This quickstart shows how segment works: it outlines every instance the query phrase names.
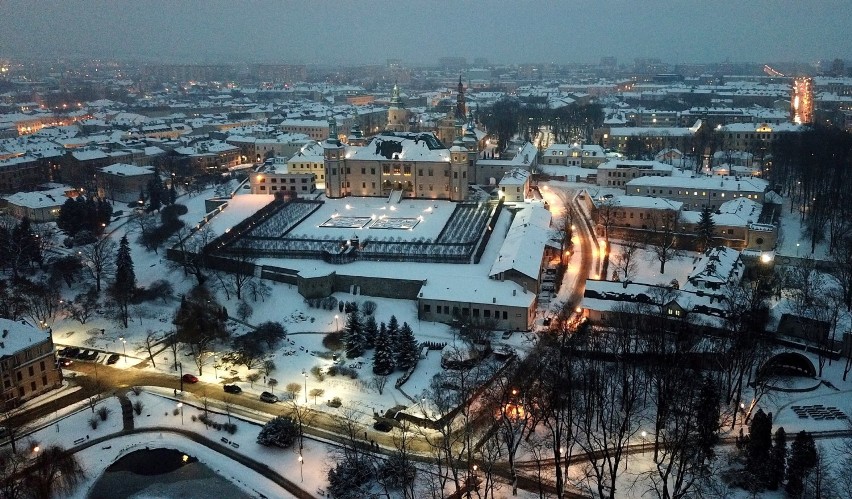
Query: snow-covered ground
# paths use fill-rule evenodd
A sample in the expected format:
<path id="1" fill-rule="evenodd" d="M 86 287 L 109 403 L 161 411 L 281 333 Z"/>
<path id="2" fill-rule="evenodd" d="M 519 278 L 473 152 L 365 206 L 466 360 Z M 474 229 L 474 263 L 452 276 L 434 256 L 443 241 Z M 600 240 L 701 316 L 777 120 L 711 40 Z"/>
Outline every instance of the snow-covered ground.
<path id="1" fill-rule="evenodd" d="M 367 353 L 357 379 L 327 376 L 323 382 L 301 375 L 315 366 L 326 366 L 331 362 L 316 354 L 326 350 L 322 343 L 324 334 L 344 328 L 345 313 L 309 308 L 294 287 L 286 284 L 268 282 L 272 289 L 271 297 L 261 302 L 252 302 L 253 313 L 248 322 L 255 324 L 269 320 L 281 322 L 289 331 L 288 342 L 271 357 L 278 368 L 270 376 L 278 381 L 277 394 L 289 383 L 307 384 L 307 390 L 322 387 L 325 391 L 317 406 L 333 413 L 337 411 L 322 404 L 323 400 L 340 397 L 346 406 L 361 408 L 364 424 L 370 424 L 372 412 L 415 403 L 433 375 L 440 372 L 439 353 L 432 352 L 420 362 L 412 378 L 402 387 L 404 392 L 393 388 L 393 382 L 400 373 L 395 373 L 381 395 L 370 385 L 372 352 Z M 137 368 L 176 374 L 171 369 L 171 353 L 163 350 L 158 356 L 156 370 L 149 362 L 142 346 L 147 330 L 165 333 L 173 329 L 171 321 L 179 300 L 150 302 L 133 309 L 131 325 L 125 330 L 98 313 L 85 325 L 65 317 L 52 325 L 56 344 L 98 348 L 107 352 L 128 353 L 113 367 L 126 368 L 146 364 Z M 842 382 L 840 365 L 836 363 L 826 369 L 823 377 L 839 389 L 833 390 L 824 386 L 808 393 L 773 393 L 761 399 L 757 406 L 774 413 L 777 422 L 790 431 L 838 428 L 843 422 L 804 420 L 791 411 L 792 405 L 819 404 L 836 406 L 848 414 L 852 413 L 848 392 L 852 390 L 852 381 Z M 123 218 L 109 227 L 115 240 L 128 233 L 139 286 L 145 286 L 158 279 L 168 279 L 175 287 L 175 297 L 187 292 L 194 284 L 194 280 L 168 268 L 163 255 L 147 251 L 135 242 L 136 236 L 129 225 L 119 225 Z M 453 341 L 452 332 L 447 325 L 419 321 L 413 301 L 366 297 L 337 292 L 334 297 L 343 301 L 373 300 L 378 305 L 375 315 L 379 322 L 387 322 L 392 314 L 410 324 L 418 341 Z M 76 416 L 65 418 L 39 432 L 36 437 L 46 443 L 57 437 L 68 447 L 82 435 L 102 434 L 119 429 L 120 411 L 117 401 L 110 399 L 102 403 L 114 406 L 112 418 L 96 430 L 87 429 L 89 410 L 84 407 L 79 414 L 82 422 L 72 422 Z M 642 251 L 636 282 L 667 283 L 676 278 L 682 285 L 692 268 L 696 254 L 687 253 L 667 263 L 665 274 L 659 274 L 659 264 L 648 251 Z M 186 412 L 183 425 L 172 414 L 175 402 L 152 394 L 142 394 L 148 415 L 136 424 L 198 426 L 202 433 L 216 433 L 190 421 Z M 119 456 L 118 450 L 133 445 L 151 445 L 160 439 L 159 435 L 143 439 L 126 441 L 105 450 L 96 445 L 80 454 L 95 478 Z M 235 382 L 250 394 L 269 389 L 261 382 L 252 386 L 244 381 L 248 371 L 241 367 L 225 369 L 210 357 L 200 376 L 202 381 L 213 383 Z M 431 277 L 442 268 L 437 264 L 379 264 L 356 261 L 354 271 L 409 275 L 413 272 Z M 229 460 L 186 440 L 185 452 L 194 455 L 213 469 L 228 474 L 232 468 Z M 204 202 L 210 191 L 195 196 L 183 196 L 178 200 L 190 210 L 183 218 L 192 227 L 205 215 Z M 575 245 L 575 251 L 560 294 L 550 304 L 548 314 L 558 310 L 575 282 L 577 266 L 580 259 L 579 245 Z M 798 217 L 785 212 L 782 222 L 783 239 L 778 253 L 794 254 Z M 455 280 L 464 279 L 470 272 L 480 275 L 492 262 L 500 246 L 490 243 L 479 265 L 451 266 L 456 269 Z M 243 443 L 257 456 L 254 441 L 256 430 L 250 423 L 242 423 L 236 437 L 242 453 Z M 549 182 L 550 186 L 571 195 L 576 189 L 591 188 L 598 194 L 610 192 L 581 183 Z M 309 492 L 324 485 L 327 466 L 312 465 Z M 308 480 L 308 463 L 326 463 L 327 448 L 316 443 L 315 455 L 305 456 L 305 473 Z M 637 474 L 650 465 L 649 461 L 631 455 L 628 464 L 629 472 Z M 527 347 L 526 335 L 516 334 L 504 342 L 523 352 Z M 281 461 L 281 472 L 291 479 L 299 472 L 298 466 Z M 233 316 L 238 302 L 233 298 L 229 301 L 221 294 L 217 297 Z M 264 479 L 242 484 L 244 489 L 265 490 Z M 258 209 L 263 200 L 240 196 L 240 202 Z M 508 227 L 508 220 L 503 217 L 494 232 L 501 235 Z M 233 322 L 229 324 L 236 335 L 245 332 L 245 327 Z M 64 297 L 72 297 L 83 288 L 62 289 Z M 612 261 L 621 249 L 617 240 L 610 247 Z M 231 478 L 247 481 L 247 473 L 233 471 Z M 223 217 L 216 222 L 230 226 L 238 221 Z M 183 362 L 184 372 L 195 372 L 191 362 Z M 170 435 L 164 439 L 184 445 L 183 439 Z M 317 273 L 327 272 L 326 268 L 315 268 Z M 295 455 L 284 453 L 287 457 L 295 462 Z M 102 354 L 98 360 L 103 363 L 107 354 Z M 267 497 L 287 497 L 273 493 Z M 317 267 L 327 264 L 310 262 Z"/>

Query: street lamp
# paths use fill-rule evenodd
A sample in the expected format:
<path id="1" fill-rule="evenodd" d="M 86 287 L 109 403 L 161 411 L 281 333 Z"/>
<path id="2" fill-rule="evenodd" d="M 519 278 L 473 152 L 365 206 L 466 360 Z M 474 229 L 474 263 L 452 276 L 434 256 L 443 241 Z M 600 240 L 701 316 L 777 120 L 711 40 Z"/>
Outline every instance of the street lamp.
<path id="1" fill-rule="evenodd" d="M 301 454 L 298 456 L 298 460 L 300 464 L 300 472 L 301 482 L 304 482 L 303 471 L 303 464 L 304 460 L 302 455 Z"/>
<path id="2" fill-rule="evenodd" d="M 339 332 L 339 324 L 338 322 L 339 316 L 337 315 L 334 316 L 335 320 L 335 332 Z"/>
<path id="3" fill-rule="evenodd" d="M 122 342 L 123 348 L 123 352 L 125 360 L 125 364 L 127 364 L 126 345 L 126 340 L 122 337 L 121 337 L 118 339 Z"/>
<path id="4" fill-rule="evenodd" d="M 217 358 L 215 352 L 213 354 L 213 358 L 214 362 L 213 365 L 214 371 L 214 375 L 215 379 L 218 379 L 217 368 Z"/>
<path id="5" fill-rule="evenodd" d="M 642 453 L 644 456 L 645 452 L 645 443 L 646 441 L 647 433 L 646 431 L 642 431 L 641 433 L 642 441 Z"/>
<path id="6" fill-rule="evenodd" d="M 182 402 L 178 402 L 177 404 L 177 408 L 180 410 L 182 425 L 184 425 L 184 421 L 183 404 Z"/>
<path id="7" fill-rule="evenodd" d="M 307 374 L 305 370 L 306 369 L 302 369 L 302 374 L 304 377 L 304 389 L 305 403 L 307 406 L 308 401 L 307 396 Z"/>

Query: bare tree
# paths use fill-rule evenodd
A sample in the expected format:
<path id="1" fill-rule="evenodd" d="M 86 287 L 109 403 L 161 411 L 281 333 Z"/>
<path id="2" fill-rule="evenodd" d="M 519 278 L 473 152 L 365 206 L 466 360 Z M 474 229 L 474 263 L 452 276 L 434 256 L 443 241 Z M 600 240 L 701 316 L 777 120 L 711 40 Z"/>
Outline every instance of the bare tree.
<path id="1" fill-rule="evenodd" d="M 611 196 L 610 198 L 605 198 L 598 203 L 595 213 L 596 215 L 596 221 L 603 231 L 604 240 L 609 248 L 609 233 L 612 226 L 616 224 L 618 215 L 617 204 Z"/>
<path id="2" fill-rule="evenodd" d="M 246 378 L 250 383 L 250 384 L 253 389 L 253 383 L 258 381 L 261 377 L 261 374 L 256 372 L 252 372 L 248 374 L 247 374 Z"/>
<path id="3" fill-rule="evenodd" d="M 376 389 L 381 396 L 385 387 L 388 381 L 389 377 L 388 375 L 374 375 L 369 382 L 370 386 Z"/>
<path id="4" fill-rule="evenodd" d="M 184 271 L 184 275 L 195 277 L 198 284 L 201 285 L 207 280 L 206 272 L 207 262 L 207 246 L 216 238 L 216 234 L 210 229 L 209 225 L 205 224 L 193 232 L 186 229 L 182 228 L 174 235 L 174 249 L 180 252 L 177 260 L 172 262 L 172 265 Z"/>
<path id="5" fill-rule="evenodd" d="M 285 387 L 285 391 L 289 396 L 291 400 L 296 400 L 297 395 L 301 392 L 302 387 L 303 386 L 299 383 L 292 382 L 294 383 L 288 383 Z"/>
<path id="6" fill-rule="evenodd" d="M 615 270 L 624 282 L 631 281 L 635 278 L 639 267 L 639 250 L 641 246 L 638 242 L 627 241 L 620 244 L 621 249 L 619 253 L 613 261 Z"/>
<path id="7" fill-rule="evenodd" d="M 640 387 L 644 384 L 643 373 L 634 362 L 615 362 L 600 358 L 585 358 L 579 361 L 578 385 L 582 387 L 577 396 L 577 414 L 574 425 L 574 430 L 577 436 L 576 442 L 587 460 L 589 477 L 587 486 L 599 499 L 613 499 L 620 496 L 616 488 L 623 461 L 626 456 L 626 446 L 639 430 L 640 398 Z M 594 338 L 596 348 L 620 356 L 628 356 L 635 353 L 636 343 L 630 332 L 619 331 L 612 333 L 602 333 L 602 337 Z"/>
<path id="8" fill-rule="evenodd" d="M 299 405 L 295 395 L 298 394 L 298 390 L 292 394 L 288 405 L 289 415 L 298 426 L 300 440 L 299 449 L 301 451 L 303 447 L 304 432 L 304 428 L 311 425 L 316 417 L 317 413 L 309 408 L 305 405 Z M 292 384 L 288 384 L 288 390 L 290 386 Z"/>
<path id="9" fill-rule="evenodd" d="M 159 333 L 149 329 L 146 333 L 146 335 L 143 341 L 142 347 L 148 354 L 152 364 L 152 367 L 156 367 L 154 355 L 154 348 L 159 345 L 162 340 Z"/>
<path id="10" fill-rule="evenodd" d="M 274 393 L 274 387 L 278 385 L 278 380 L 274 378 L 268 378 L 267 380 L 267 384 L 269 387 L 271 392 Z"/>
<path id="11" fill-rule="evenodd" d="M 115 241 L 108 237 L 103 237 L 92 244 L 82 247 L 78 252 L 87 269 L 96 282 L 96 291 L 101 292 L 101 282 L 114 274 L 115 267 L 115 256 L 117 249 L 117 245 Z"/>
<path id="12" fill-rule="evenodd" d="M 315 401 L 315 405 L 316 405 L 318 397 L 322 397 L 324 394 L 324 389 L 320 388 L 314 388 L 309 391 L 309 396 L 313 397 Z"/>
<path id="13" fill-rule="evenodd" d="M 656 260 L 660 262 L 660 273 L 664 275 L 666 263 L 682 253 L 677 246 L 677 213 L 673 210 L 665 210 L 660 213 L 654 213 L 651 217 L 650 231 L 648 240 L 652 253 Z"/>

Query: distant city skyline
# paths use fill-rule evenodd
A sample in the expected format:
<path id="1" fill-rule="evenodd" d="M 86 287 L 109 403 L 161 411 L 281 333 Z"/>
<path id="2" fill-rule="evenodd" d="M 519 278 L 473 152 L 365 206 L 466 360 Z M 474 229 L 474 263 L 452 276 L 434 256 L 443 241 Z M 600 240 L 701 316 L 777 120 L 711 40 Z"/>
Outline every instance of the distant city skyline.
<path id="1" fill-rule="evenodd" d="M 61 2 L 38 2 L 31 0 L 3 0 L 0 4 L 0 57 L 74 57 L 137 59 L 149 62 L 186 63 L 221 63 L 384 64 L 387 59 L 400 59 L 410 65 L 434 64 L 442 57 L 486 58 L 492 63 L 597 63 L 601 57 L 615 56 L 620 64 L 631 64 L 635 58 L 658 58 L 665 62 L 694 63 L 725 62 L 811 62 L 835 58 L 848 59 L 852 53 L 852 38 L 847 35 L 852 16 L 846 2 L 837 0 L 719 1 L 682 0 L 526 1 L 379 0 L 372 2 L 329 2 L 186 0 L 176 2 L 159 0 L 65 0 Z"/>

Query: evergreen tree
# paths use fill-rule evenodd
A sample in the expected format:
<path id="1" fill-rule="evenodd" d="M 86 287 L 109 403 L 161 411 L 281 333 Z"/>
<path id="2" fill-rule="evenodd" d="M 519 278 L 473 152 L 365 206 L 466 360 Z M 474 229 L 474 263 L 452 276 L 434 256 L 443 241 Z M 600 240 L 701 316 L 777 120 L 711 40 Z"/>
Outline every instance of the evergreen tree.
<path id="1" fill-rule="evenodd" d="M 98 234 L 102 233 L 98 211 L 98 204 L 94 197 L 89 197 L 85 203 L 85 214 L 84 223 L 82 229 L 90 232 L 93 234 Z"/>
<path id="2" fill-rule="evenodd" d="M 398 352 L 397 341 L 398 341 L 399 325 L 397 318 L 393 314 L 388 322 L 387 329 L 388 341 L 392 352 Z"/>
<path id="3" fill-rule="evenodd" d="M 760 409 L 753 416 L 749 429 L 749 438 L 746 448 L 746 454 L 747 460 L 746 467 L 749 472 L 758 480 L 760 484 L 764 484 L 767 476 L 767 463 L 772 445 L 772 435 L 771 431 L 772 423 L 770 417 Z"/>
<path id="4" fill-rule="evenodd" d="M 299 435 L 298 425 L 288 416 L 277 416 L 265 424 L 259 433 L 257 439 L 257 443 L 266 446 L 274 446 L 284 448 L 290 447 L 296 440 Z"/>
<path id="5" fill-rule="evenodd" d="M 13 275 L 16 275 L 24 266 L 32 264 L 41 264 L 42 260 L 42 254 L 41 247 L 35 233 L 32 229 L 31 223 L 28 217 L 24 217 L 13 229 L 10 239 L 11 256 L 13 268 Z"/>
<path id="6" fill-rule="evenodd" d="M 785 471 L 787 455 L 787 448 L 786 433 L 783 427 L 779 427 L 775 432 L 773 446 L 770 452 L 769 463 L 769 470 L 767 484 L 768 490 L 776 490 L 785 478 Z"/>
<path id="7" fill-rule="evenodd" d="M 368 315 L 365 319 L 363 324 L 365 343 L 365 348 L 369 349 L 374 348 L 376 339 L 378 332 L 378 326 L 375 317 L 372 315 Z"/>
<path id="8" fill-rule="evenodd" d="M 125 234 L 120 241 L 116 259 L 116 270 L 114 283 L 110 291 L 111 296 L 117 306 L 119 318 L 126 328 L 128 326 L 129 312 L 129 306 L 133 297 L 136 292 L 136 278 L 128 241 Z"/>
<path id="9" fill-rule="evenodd" d="M 817 465 L 819 457 L 813 438 L 811 434 L 803 430 L 797 434 L 791 446 L 787 469 L 787 483 L 784 489 L 790 497 L 797 498 L 801 497 L 804 490 L 804 482 L 807 475 L 813 467 Z"/>
<path id="10" fill-rule="evenodd" d="M 70 237 L 75 235 L 80 230 L 81 226 L 82 218 L 78 210 L 78 204 L 73 198 L 67 198 L 60 209 L 59 215 L 57 219 L 57 227 L 64 233 Z"/>
<path id="11" fill-rule="evenodd" d="M 405 371 L 417 363 L 419 356 L 419 345 L 415 338 L 412 329 L 405 321 L 399 331 L 394 353 L 397 367 Z"/>
<path id="12" fill-rule="evenodd" d="M 353 310 L 348 314 L 345 329 L 344 340 L 347 358 L 354 358 L 362 356 L 364 352 L 366 340 L 365 340 L 363 324 L 362 325 L 360 314 L 357 310 Z"/>
<path id="13" fill-rule="evenodd" d="M 159 171 L 155 166 L 152 179 L 148 182 L 147 186 L 149 202 L 149 207 L 151 211 L 159 211 L 164 203 L 165 194 L 162 182 L 159 175 Z"/>
<path id="14" fill-rule="evenodd" d="M 373 372 L 378 375 L 387 375 L 393 372 L 395 368 L 393 356 L 385 323 L 381 323 L 375 341 L 375 350 L 373 360 Z"/>
<path id="15" fill-rule="evenodd" d="M 718 387 L 711 377 L 704 377 L 699 395 L 698 408 L 696 419 L 698 443 L 704 455 L 711 459 L 715 454 L 713 448 L 718 441 L 719 417 L 719 407 L 721 396 Z"/>
<path id="16" fill-rule="evenodd" d="M 102 234 L 105 228 L 111 221 L 113 211 L 112 206 L 109 202 L 103 199 L 99 199 L 97 203 L 97 213 L 98 227 L 95 233 L 98 234 Z"/>
<path id="17" fill-rule="evenodd" d="M 168 198 L 169 204 L 175 204 L 176 202 L 177 194 L 176 189 L 174 183 L 174 176 L 168 192 Z"/>
<path id="18" fill-rule="evenodd" d="M 701 212 L 700 220 L 696 226 L 696 232 L 694 241 L 696 251 L 703 252 L 713 245 L 713 240 L 715 233 L 715 223 L 713 219 L 712 213 L 709 208 L 704 208 Z"/>

